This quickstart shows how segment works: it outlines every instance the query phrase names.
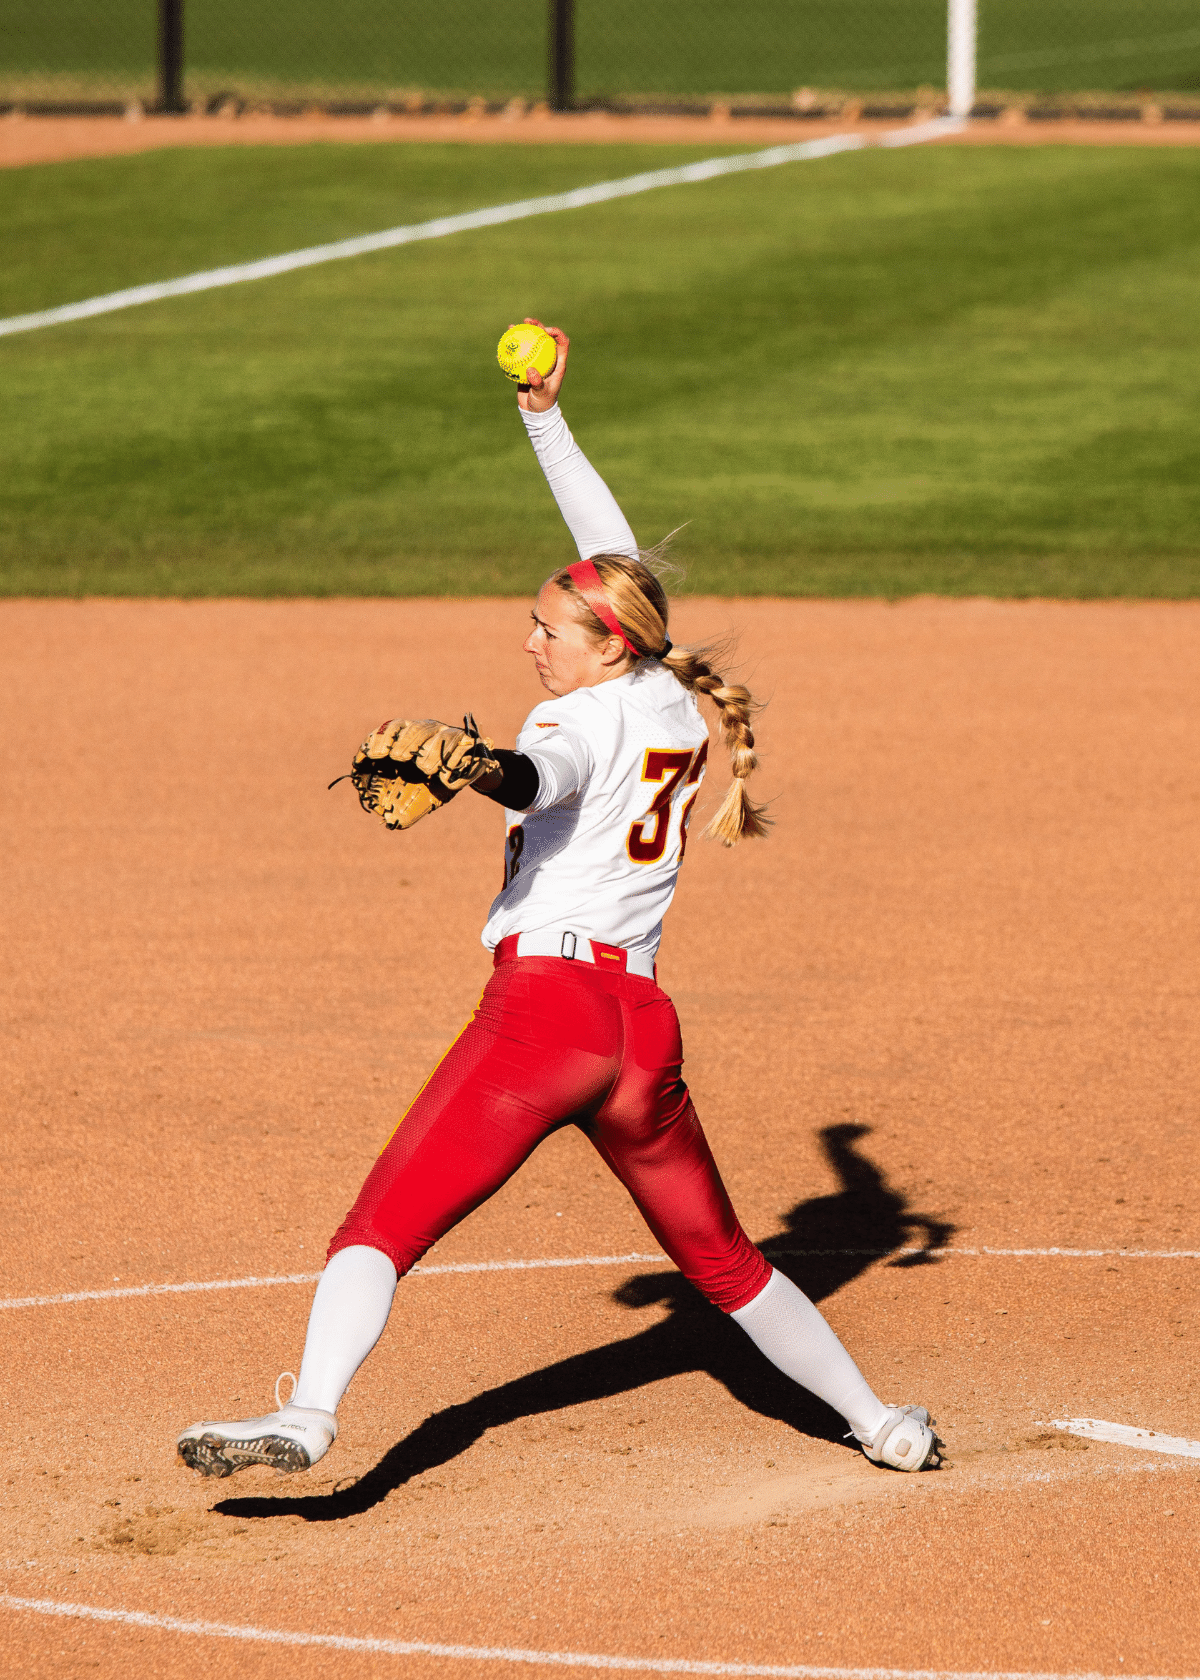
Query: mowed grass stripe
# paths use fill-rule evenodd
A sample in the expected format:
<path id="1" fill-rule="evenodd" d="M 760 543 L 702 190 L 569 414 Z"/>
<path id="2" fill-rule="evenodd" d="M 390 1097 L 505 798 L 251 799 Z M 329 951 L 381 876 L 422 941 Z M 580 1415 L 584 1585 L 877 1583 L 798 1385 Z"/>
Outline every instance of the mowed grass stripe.
<path id="1" fill-rule="evenodd" d="M 877 144 L 890 148 L 918 144 L 962 130 L 962 121 L 937 117 L 929 122 L 885 133 L 875 141 L 856 133 L 837 134 L 735 155 L 717 155 L 573 188 L 561 193 L 540 195 L 353 236 L 233 264 L 226 264 L 0 319 L 0 337 L 93 318 L 123 309 L 243 283 L 280 277 L 291 272 L 441 238 L 640 195 L 647 192 L 690 185 L 749 170 L 774 168 L 793 163 L 812 161 Z"/>
<path id="2" fill-rule="evenodd" d="M 1194 397 L 1200 365 L 1200 158 L 1188 151 L 1051 148 L 869 151 L 806 168 L 748 175 L 477 233 L 4 342 L 10 400 L 0 421 L 8 469 L 0 496 L 0 564 L 8 593 L 524 594 L 563 556 L 568 544 L 493 361 L 498 330 L 525 312 L 562 322 L 575 337 L 567 416 L 648 543 L 688 519 L 679 547 L 697 589 L 714 593 L 1192 595 L 1200 584 L 1200 414 Z M 595 148 L 586 160 L 593 177 L 614 173 Z M 241 158 L 248 195 L 257 161 Z"/>
<path id="3" fill-rule="evenodd" d="M 47 309 L 0 319 L 0 336 L 33 331 L 174 298 L 280 276 L 335 261 L 343 261 L 419 243 L 680 186 L 690 185 L 751 169 L 772 168 L 861 149 L 868 143 L 861 135 L 844 134 L 733 156 L 709 157 L 691 164 L 657 169 L 549 195 L 541 195 L 302 248 L 238 264 L 226 265 L 99 295 Z M 960 126 L 936 121 L 896 137 L 884 136 L 882 144 L 915 144 Z"/>
<path id="4" fill-rule="evenodd" d="M 446 144 L 337 145 L 157 151 L 130 157 L 85 159 L 0 172 L 0 222 L 6 229 L 6 260 L 0 271 L 0 316 L 8 317 L 190 272 L 258 260 L 285 251 L 356 237 L 372 230 L 469 212 L 478 206 L 576 190 L 610 173 L 618 176 L 747 152 L 751 147 L 486 147 Z"/>

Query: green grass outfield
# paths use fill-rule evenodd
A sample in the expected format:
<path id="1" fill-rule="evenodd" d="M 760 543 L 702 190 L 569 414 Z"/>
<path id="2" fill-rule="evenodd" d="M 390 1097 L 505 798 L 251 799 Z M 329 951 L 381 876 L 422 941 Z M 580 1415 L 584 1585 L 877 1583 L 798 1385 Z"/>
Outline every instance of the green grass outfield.
<path id="1" fill-rule="evenodd" d="M 502 326 L 525 312 L 563 323 L 575 339 L 564 409 L 584 447 L 612 484 L 644 544 L 689 520 L 676 548 L 696 591 L 900 596 L 908 593 L 1189 596 L 1200 593 L 1200 153 L 1183 149 L 1050 147 L 880 150 L 785 166 L 432 242 L 0 341 L 5 400 L 0 409 L 0 589 L 9 594 L 524 593 L 570 550 L 493 356 Z M 8 259 L 0 284 L 0 314 L 11 315 L 144 281 L 700 156 L 691 148 L 386 146 L 168 152 L 3 172 L 0 199 Z"/>

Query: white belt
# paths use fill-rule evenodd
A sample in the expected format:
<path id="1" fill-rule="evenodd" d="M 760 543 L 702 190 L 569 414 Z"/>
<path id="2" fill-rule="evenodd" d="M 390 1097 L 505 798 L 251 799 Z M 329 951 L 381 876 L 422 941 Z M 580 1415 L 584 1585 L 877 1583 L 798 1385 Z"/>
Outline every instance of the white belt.
<path id="1" fill-rule="evenodd" d="M 601 968 L 619 969 L 619 958 L 606 956 L 609 951 L 615 953 L 623 948 L 597 943 L 595 949 L 589 936 L 562 929 L 554 929 L 518 934 L 517 939 L 517 956 L 549 956 L 585 961 Z M 655 958 L 649 954 L 625 950 L 624 972 L 651 979 L 655 978 Z"/>

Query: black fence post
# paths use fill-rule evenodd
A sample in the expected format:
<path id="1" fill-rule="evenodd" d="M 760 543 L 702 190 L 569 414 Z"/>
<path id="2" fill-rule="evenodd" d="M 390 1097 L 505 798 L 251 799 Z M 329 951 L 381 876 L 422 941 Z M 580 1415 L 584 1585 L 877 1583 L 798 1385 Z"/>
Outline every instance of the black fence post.
<path id="1" fill-rule="evenodd" d="M 549 103 L 552 109 L 563 111 L 573 108 L 575 92 L 574 0 L 549 0 Z"/>
<path id="2" fill-rule="evenodd" d="M 178 113 L 184 111 L 183 84 L 184 49 L 183 42 L 183 0 L 158 0 L 158 108 L 164 112 Z"/>

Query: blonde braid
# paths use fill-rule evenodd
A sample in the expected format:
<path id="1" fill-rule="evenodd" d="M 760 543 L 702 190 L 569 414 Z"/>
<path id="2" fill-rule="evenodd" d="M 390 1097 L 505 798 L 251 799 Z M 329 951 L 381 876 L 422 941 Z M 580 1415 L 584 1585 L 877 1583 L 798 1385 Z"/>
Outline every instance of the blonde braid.
<path id="1" fill-rule="evenodd" d="M 733 780 L 715 816 L 704 831 L 704 837 L 718 839 L 728 847 L 745 838 L 766 837 L 771 823 L 763 807 L 750 800 L 744 784 L 759 764 L 750 720 L 760 706 L 745 686 L 727 682 L 706 660 L 712 649 L 673 647 L 667 638 L 668 600 L 658 576 L 642 561 L 618 555 L 593 557 L 593 563 L 621 629 L 642 657 L 658 658 L 685 689 L 708 697 L 717 708 L 719 734 L 730 755 Z M 565 567 L 550 579 L 572 597 L 580 619 L 600 643 L 612 634 L 587 606 Z"/>
<path id="2" fill-rule="evenodd" d="M 704 837 L 718 839 L 728 847 L 745 838 L 766 837 L 771 824 L 764 807 L 749 799 L 744 783 L 759 765 L 750 719 L 759 706 L 745 685 L 726 682 L 696 650 L 672 647 L 662 662 L 688 690 L 707 695 L 718 710 L 719 735 L 729 751 L 734 778 L 719 808 L 704 832 Z"/>

